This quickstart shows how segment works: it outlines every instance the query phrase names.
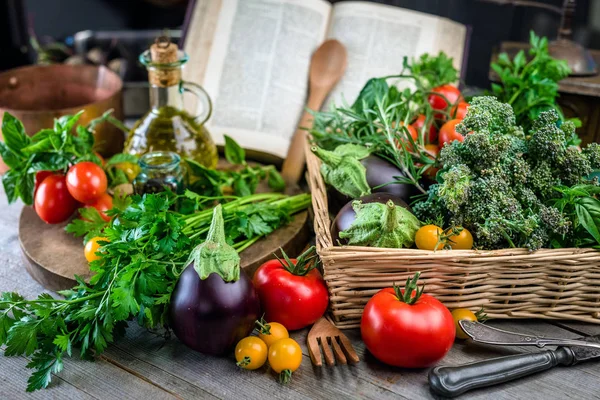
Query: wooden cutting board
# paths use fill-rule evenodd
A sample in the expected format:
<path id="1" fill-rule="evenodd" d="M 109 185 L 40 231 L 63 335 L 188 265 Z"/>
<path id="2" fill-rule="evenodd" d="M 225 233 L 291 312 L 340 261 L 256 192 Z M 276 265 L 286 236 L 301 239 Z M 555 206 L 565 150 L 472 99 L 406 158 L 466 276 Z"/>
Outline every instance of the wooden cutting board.
<path id="1" fill-rule="evenodd" d="M 74 275 L 78 275 L 87 280 L 91 276 L 88 265 L 84 255 L 82 239 L 73 236 L 63 231 L 68 222 L 50 225 L 43 222 L 37 215 L 32 207 L 24 207 L 19 220 L 19 239 L 24 258 L 26 268 L 30 275 L 46 288 L 54 291 L 67 289 L 75 285 Z M 309 232 L 307 222 L 309 214 L 305 211 L 296 215 L 290 223 L 252 245 L 241 253 L 241 265 L 251 277 L 256 269 L 264 262 L 273 257 L 273 253 L 278 252 L 280 247 L 293 257 L 300 253 L 307 243 Z"/>

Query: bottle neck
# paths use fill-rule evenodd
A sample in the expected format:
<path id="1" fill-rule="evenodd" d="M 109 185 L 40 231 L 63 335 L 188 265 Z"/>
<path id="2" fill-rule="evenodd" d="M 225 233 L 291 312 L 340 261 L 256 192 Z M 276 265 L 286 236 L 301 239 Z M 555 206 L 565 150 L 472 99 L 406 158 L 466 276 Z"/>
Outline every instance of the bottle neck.
<path id="1" fill-rule="evenodd" d="M 175 85 L 164 87 L 154 85 L 150 85 L 150 106 L 152 111 L 155 112 L 164 107 L 172 107 L 181 110 L 183 109 L 183 97 L 179 90 L 179 85 Z"/>

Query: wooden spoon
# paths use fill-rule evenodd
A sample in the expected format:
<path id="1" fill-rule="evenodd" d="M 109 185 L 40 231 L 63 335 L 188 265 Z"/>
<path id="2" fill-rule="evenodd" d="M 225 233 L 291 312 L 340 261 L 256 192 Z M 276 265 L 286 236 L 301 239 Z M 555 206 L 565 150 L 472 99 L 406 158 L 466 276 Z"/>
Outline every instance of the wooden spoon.
<path id="1" fill-rule="evenodd" d="M 329 93 L 343 75 L 345 71 L 347 63 L 347 52 L 344 46 L 338 40 L 326 40 L 312 55 L 309 76 L 309 95 L 307 104 L 307 108 L 311 110 L 319 110 Z M 295 183 L 299 181 L 303 171 L 305 162 L 304 153 L 304 144 L 307 132 L 304 128 L 312 128 L 312 115 L 306 110 L 301 119 L 297 129 L 293 137 L 285 160 L 282 169 L 282 175 L 286 181 Z"/>

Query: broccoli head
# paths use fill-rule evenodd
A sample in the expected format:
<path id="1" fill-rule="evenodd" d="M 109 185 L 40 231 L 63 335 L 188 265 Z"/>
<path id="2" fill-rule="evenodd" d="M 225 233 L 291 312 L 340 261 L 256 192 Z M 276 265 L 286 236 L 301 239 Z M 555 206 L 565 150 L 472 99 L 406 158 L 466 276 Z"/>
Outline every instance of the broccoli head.
<path id="1" fill-rule="evenodd" d="M 438 184 L 433 186 L 427 199 L 417 204 L 413 208 L 418 217 L 433 220 L 437 216 L 443 216 L 447 225 L 463 226 L 473 233 L 476 247 L 490 249 L 510 247 L 526 247 L 533 250 L 549 245 L 556 238 L 563 237 L 572 230 L 572 221 L 558 209 L 547 204 L 557 192 L 553 188 L 560 185 L 572 185 L 587 182 L 587 175 L 600 164 L 600 145 L 592 145 L 581 150 L 567 144 L 574 134 L 574 124 L 560 122 L 558 114 L 554 111 L 543 112 L 533 124 L 528 136 L 516 124 L 512 108 L 491 97 L 480 97 L 472 100 L 467 117 L 456 127 L 465 137 L 463 142 L 456 141 L 442 149 L 440 158 L 443 168 L 438 174 Z"/>

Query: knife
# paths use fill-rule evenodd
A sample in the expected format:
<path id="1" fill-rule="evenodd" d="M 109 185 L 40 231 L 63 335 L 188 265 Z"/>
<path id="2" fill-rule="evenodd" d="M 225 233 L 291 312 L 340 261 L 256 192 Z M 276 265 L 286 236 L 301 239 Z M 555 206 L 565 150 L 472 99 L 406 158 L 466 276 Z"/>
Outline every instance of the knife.
<path id="1" fill-rule="evenodd" d="M 484 337 L 486 343 L 516 345 L 535 345 L 541 347 L 548 345 L 561 345 L 555 350 L 546 350 L 541 352 L 500 357 L 488 360 L 476 362 L 454 367 L 444 366 L 435 367 L 429 374 L 429 383 L 433 392 L 446 397 L 454 397 L 472 389 L 485 387 L 510 381 L 539 372 L 547 370 L 558 365 L 571 366 L 584 361 L 600 357 L 600 335 L 580 338 L 573 340 L 547 339 L 529 335 L 522 335 L 496 329 L 489 328 L 504 335 L 512 335 L 532 338 L 516 344 L 517 338 L 510 338 L 503 336 Z M 483 329 L 476 327 L 477 335 L 469 324 L 460 321 L 461 327 L 465 327 L 465 333 L 476 335 L 481 343 Z M 575 342 L 582 345 L 562 345 L 565 342 L 571 343 Z M 493 335 L 501 335 L 495 331 Z"/>

